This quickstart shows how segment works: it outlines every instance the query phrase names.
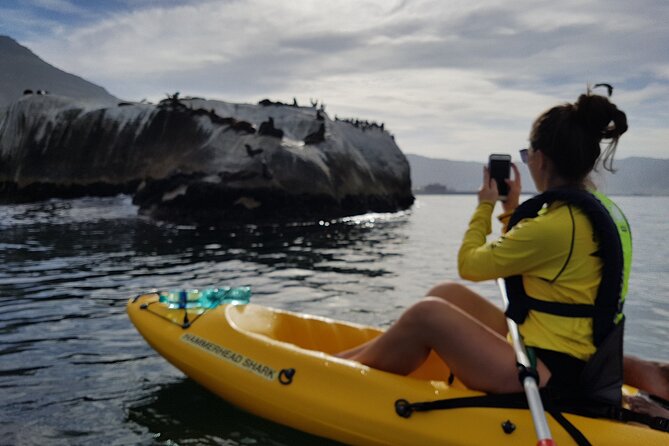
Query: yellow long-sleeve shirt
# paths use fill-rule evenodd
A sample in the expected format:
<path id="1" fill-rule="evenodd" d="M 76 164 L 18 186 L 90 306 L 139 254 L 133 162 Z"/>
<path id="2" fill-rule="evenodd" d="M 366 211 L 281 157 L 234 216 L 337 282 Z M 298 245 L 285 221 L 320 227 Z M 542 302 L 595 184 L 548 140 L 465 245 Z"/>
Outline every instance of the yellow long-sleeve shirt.
<path id="1" fill-rule="evenodd" d="M 488 244 L 486 238 L 491 232 L 492 203 L 483 202 L 477 207 L 466 232 L 458 256 L 459 273 L 462 278 L 475 281 L 487 280 L 522 274 L 525 289 L 528 295 L 537 299 L 566 303 L 593 304 L 601 278 L 602 263 L 600 258 L 594 255 L 598 249 L 591 224 L 587 216 L 579 209 L 561 202 L 555 202 L 541 212 L 537 217 L 523 220 L 495 241 Z M 519 328 L 527 346 L 532 346 L 566 353 L 586 361 L 595 351 L 592 336 L 592 318 L 563 317 L 534 311 L 530 311 L 527 319 Z"/>

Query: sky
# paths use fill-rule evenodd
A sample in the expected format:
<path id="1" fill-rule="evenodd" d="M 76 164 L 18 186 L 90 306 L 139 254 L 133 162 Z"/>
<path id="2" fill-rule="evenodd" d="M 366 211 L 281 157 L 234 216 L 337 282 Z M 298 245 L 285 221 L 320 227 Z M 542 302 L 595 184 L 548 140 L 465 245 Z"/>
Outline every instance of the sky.
<path id="1" fill-rule="evenodd" d="M 355 118 L 384 123 L 404 152 L 436 158 L 482 161 L 492 152 L 517 154 L 517 150 L 526 146 L 531 123 L 544 110 L 565 102 L 573 102 L 593 84 L 604 82 L 614 85 L 612 101 L 627 113 L 630 129 L 619 142 L 617 157 L 669 158 L 669 0 L 218 0 L 90 0 L 3 0 L 0 4 L 0 33 L 11 37 L 54 66 L 98 84 L 120 99 L 158 101 L 170 93 L 234 102 L 255 103 L 263 98 L 309 106 L 311 99 L 323 104 L 330 118 Z"/>

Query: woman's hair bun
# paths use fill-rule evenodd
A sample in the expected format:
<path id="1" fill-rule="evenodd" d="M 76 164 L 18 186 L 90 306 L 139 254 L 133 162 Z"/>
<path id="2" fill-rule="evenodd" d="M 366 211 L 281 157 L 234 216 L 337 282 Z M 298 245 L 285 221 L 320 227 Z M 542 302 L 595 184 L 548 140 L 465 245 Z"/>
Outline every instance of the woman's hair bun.
<path id="1" fill-rule="evenodd" d="M 618 109 L 616 105 L 610 102 L 609 99 L 603 96 L 591 94 L 590 90 L 587 94 L 582 94 L 574 105 L 574 112 L 577 119 L 584 127 L 584 130 L 598 140 L 607 139 L 617 140 L 628 128 L 626 114 Z"/>
<path id="2" fill-rule="evenodd" d="M 584 131 L 597 145 L 603 140 L 609 140 L 608 145 L 600 156 L 599 150 L 595 151 L 605 169 L 614 172 L 612 164 L 619 137 L 628 130 L 628 126 L 626 114 L 622 111 L 618 109 L 616 105 L 610 102 L 608 98 L 600 95 L 593 94 L 589 87 L 587 93 L 580 96 L 572 109 L 577 121 L 582 127 Z M 602 86 L 607 88 L 609 97 L 612 94 L 613 88 L 610 84 L 598 84 L 594 87 Z"/>

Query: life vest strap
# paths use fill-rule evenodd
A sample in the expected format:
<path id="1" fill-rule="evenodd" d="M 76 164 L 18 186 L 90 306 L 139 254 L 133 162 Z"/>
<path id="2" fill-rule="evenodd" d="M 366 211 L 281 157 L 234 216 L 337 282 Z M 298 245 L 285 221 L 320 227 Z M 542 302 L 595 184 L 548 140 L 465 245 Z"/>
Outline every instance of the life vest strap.
<path id="1" fill-rule="evenodd" d="M 552 302 L 541 300 L 528 296 L 525 299 L 530 310 L 534 310 L 559 316 L 570 317 L 592 318 L 595 314 L 595 306 L 590 304 L 573 304 L 558 302 Z"/>

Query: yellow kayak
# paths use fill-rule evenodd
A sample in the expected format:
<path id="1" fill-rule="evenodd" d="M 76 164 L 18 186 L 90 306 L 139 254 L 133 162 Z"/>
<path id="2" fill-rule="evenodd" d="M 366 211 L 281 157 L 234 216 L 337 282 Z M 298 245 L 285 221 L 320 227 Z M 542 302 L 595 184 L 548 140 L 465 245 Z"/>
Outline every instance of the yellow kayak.
<path id="1" fill-rule="evenodd" d="M 353 445 L 479 445 L 512 446 L 537 444 L 530 411 L 524 408 L 478 407 L 457 407 L 398 415 L 398 401 L 419 402 L 457 399 L 485 395 L 468 389 L 457 380 L 449 379 L 450 369 L 434 354 L 420 369 L 406 377 L 373 369 L 354 361 L 337 358 L 335 353 L 354 347 L 379 335 L 382 329 L 255 305 L 223 303 L 203 306 L 177 305 L 152 292 L 130 300 L 127 309 L 130 318 L 139 332 L 156 351 L 185 374 L 225 400 L 253 414 L 302 431 Z M 616 421 L 564 414 L 565 418 L 594 445 L 669 445 L 669 434 L 643 426 Z M 547 413 L 550 428 L 557 446 L 577 445 L 570 434 Z"/>

